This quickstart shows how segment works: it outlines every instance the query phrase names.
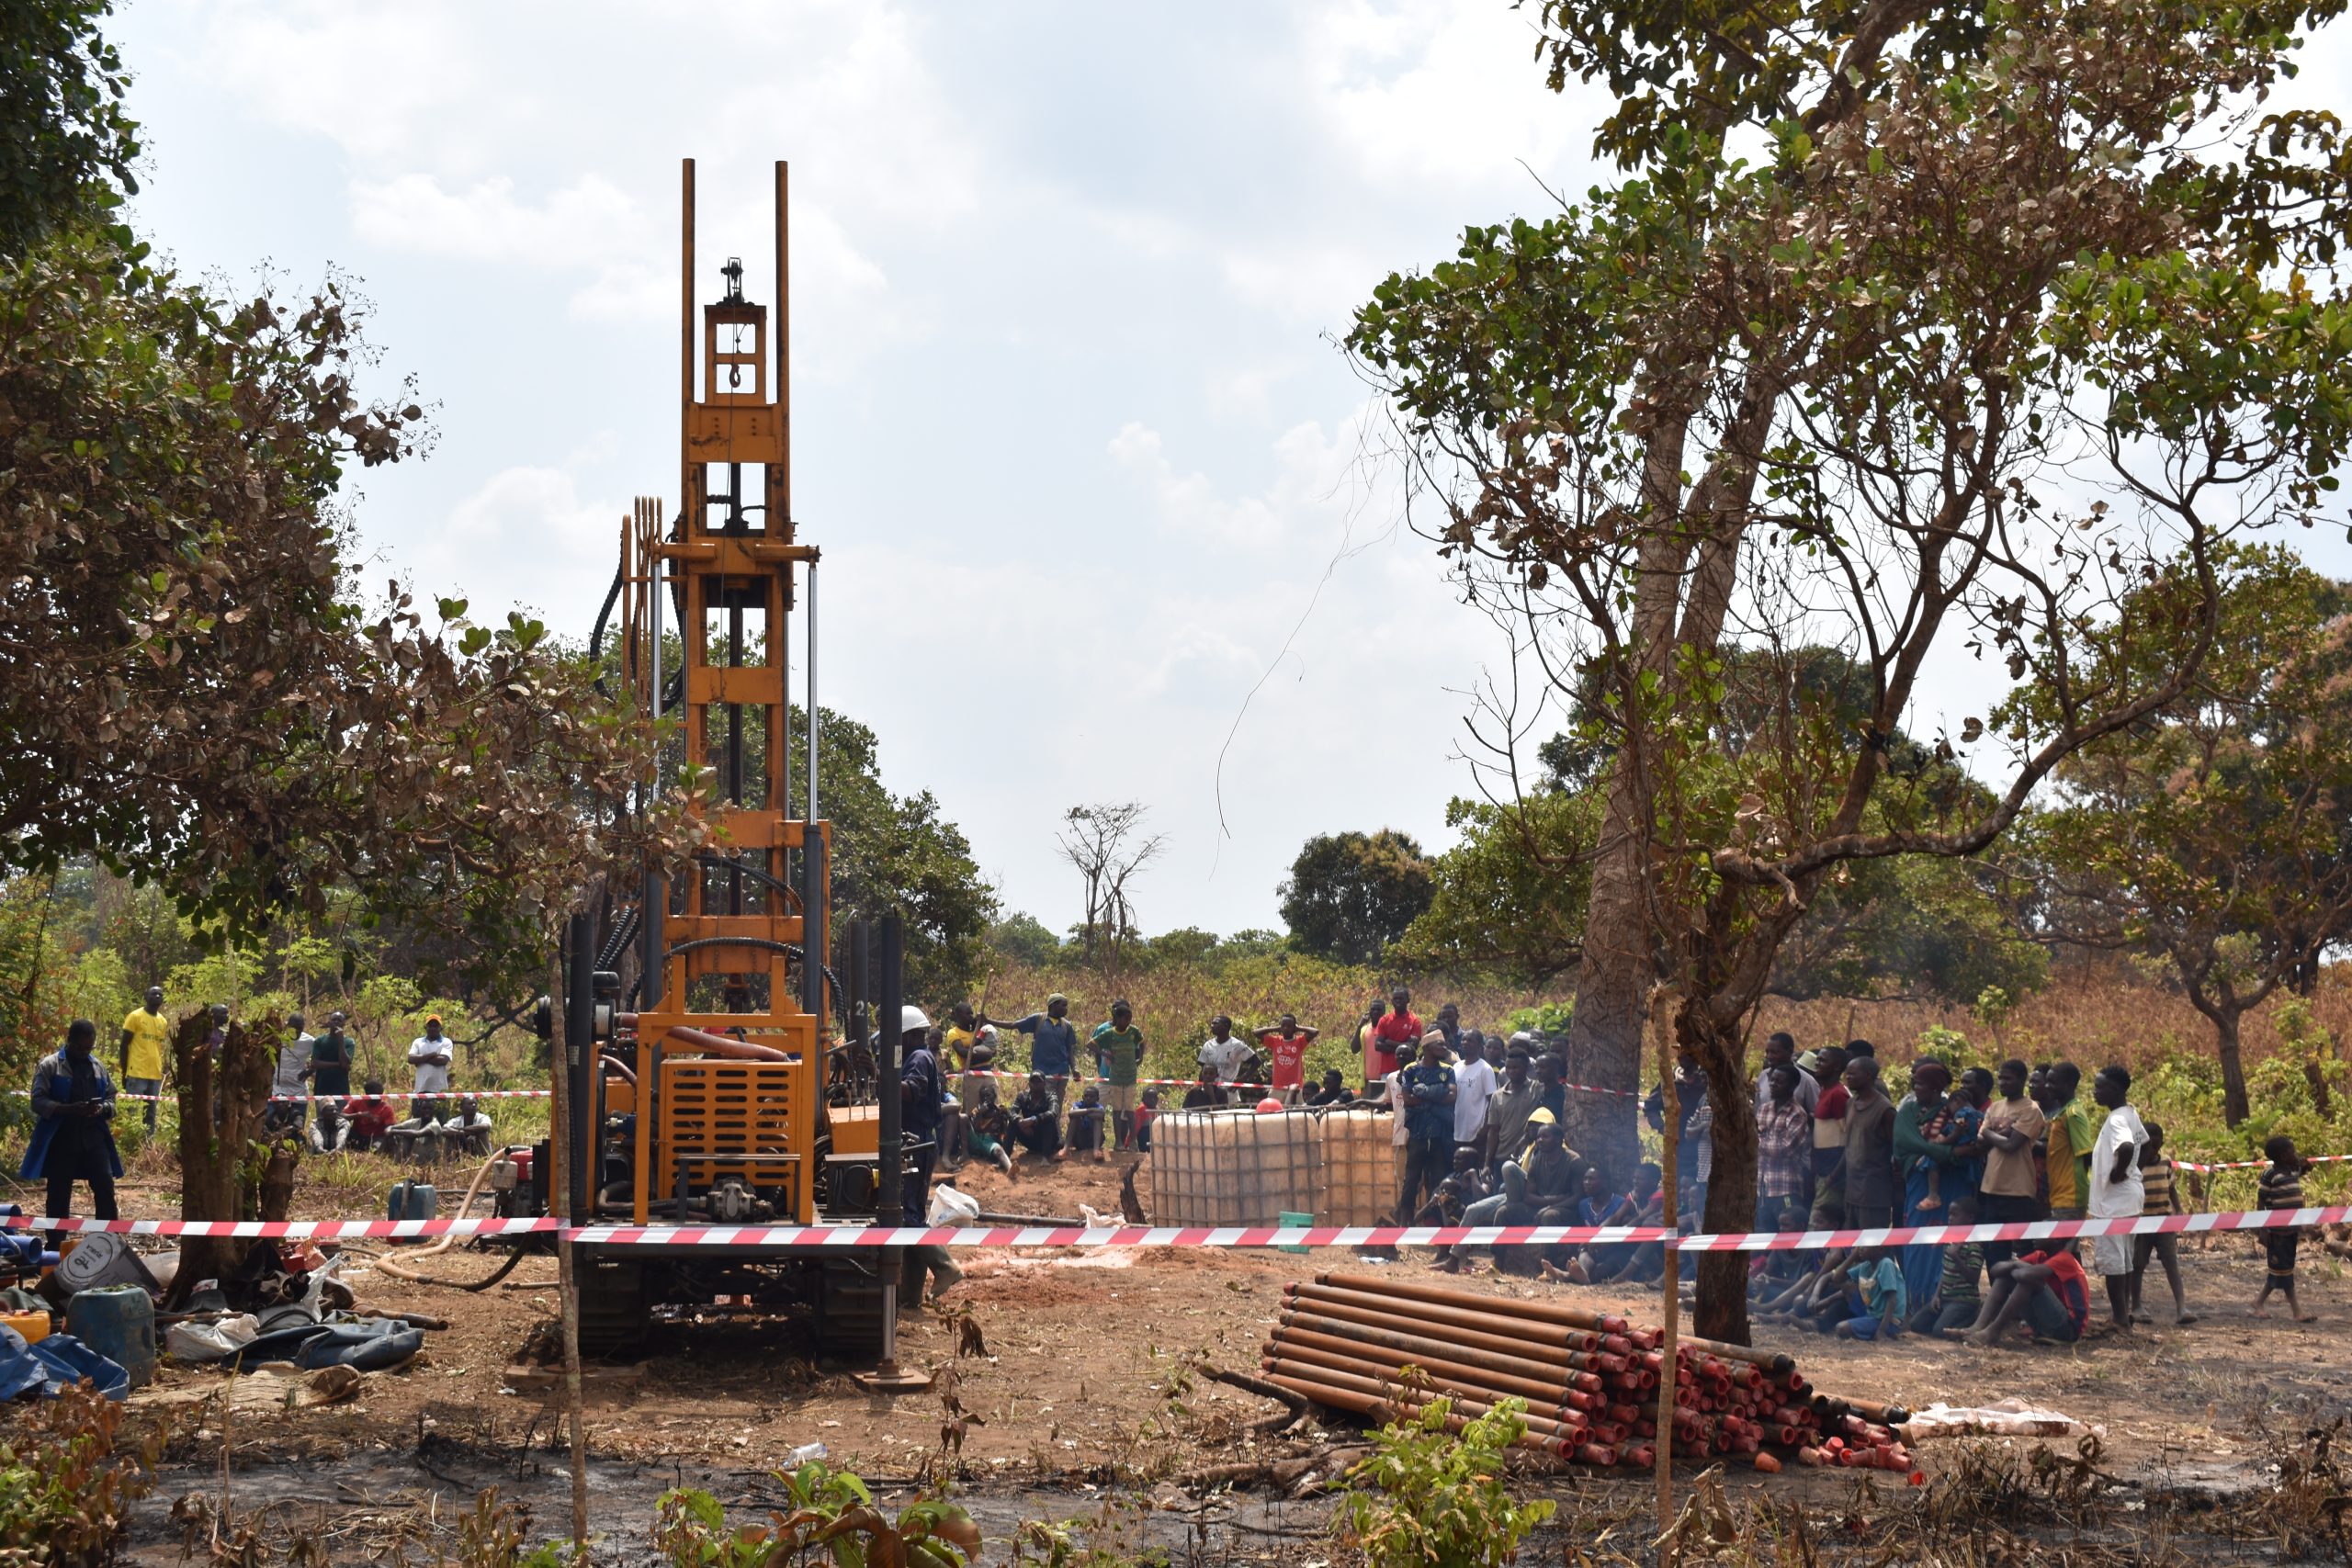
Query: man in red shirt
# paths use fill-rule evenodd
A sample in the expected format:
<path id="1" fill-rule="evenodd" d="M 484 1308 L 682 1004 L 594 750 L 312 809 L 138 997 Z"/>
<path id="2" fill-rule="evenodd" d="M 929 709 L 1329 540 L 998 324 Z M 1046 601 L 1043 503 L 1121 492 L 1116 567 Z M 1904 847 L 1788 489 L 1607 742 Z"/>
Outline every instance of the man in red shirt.
<path id="1" fill-rule="evenodd" d="M 1978 1348 L 1988 1348 L 2004 1329 L 2021 1320 L 2038 1339 L 2061 1343 L 2078 1341 L 2088 1323 L 2091 1306 L 2086 1276 L 2071 1246 L 2062 1243 L 2043 1251 L 1993 1264 L 1990 1274 L 1991 1284 L 1975 1324 L 1963 1337 Z"/>
<path id="2" fill-rule="evenodd" d="M 1381 1082 L 1396 1070 L 1400 1055 L 1408 1062 L 1415 1057 L 1425 1029 L 1420 1020 L 1409 1010 L 1409 990 L 1401 984 L 1393 990 L 1387 1010 L 1371 1023 L 1369 1036 L 1364 1043 L 1367 1084 Z"/>
<path id="3" fill-rule="evenodd" d="M 1294 1013 L 1283 1013 L 1275 1026 L 1253 1032 L 1271 1066 L 1271 1087 L 1274 1097 L 1288 1104 L 1299 1103 L 1305 1085 L 1304 1058 L 1306 1049 L 1319 1034 L 1319 1029 L 1299 1027 Z"/>

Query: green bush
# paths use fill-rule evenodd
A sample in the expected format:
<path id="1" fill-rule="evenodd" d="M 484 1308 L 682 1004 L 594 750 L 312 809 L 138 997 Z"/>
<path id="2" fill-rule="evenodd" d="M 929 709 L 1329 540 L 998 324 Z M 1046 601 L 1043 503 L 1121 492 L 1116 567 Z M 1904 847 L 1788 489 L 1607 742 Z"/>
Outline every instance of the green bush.
<path id="1" fill-rule="evenodd" d="M 1521 1540 L 1555 1511 L 1551 1501 L 1518 1502 L 1499 1479 L 1506 1451 L 1524 1431 L 1522 1400 L 1509 1398 L 1454 1434 L 1448 1430 L 1452 1402 L 1436 1398 L 1412 1416 L 1385 1426 L 1374 1438 L 1374 1453 L 1350 1469 L 1351 1491 L 1338 1524 L 1343 1541 L 1361 1551 L 1369 1568 L 1498 1568 L 1514 1559 Z"/>

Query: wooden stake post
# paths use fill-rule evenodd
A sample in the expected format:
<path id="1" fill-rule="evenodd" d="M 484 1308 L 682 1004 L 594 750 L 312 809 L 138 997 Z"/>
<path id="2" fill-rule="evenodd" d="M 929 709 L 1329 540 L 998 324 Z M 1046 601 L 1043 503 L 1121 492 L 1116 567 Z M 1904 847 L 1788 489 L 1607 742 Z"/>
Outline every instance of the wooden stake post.
<path id="1" fill-rule="evenodd" d="M 594 1050 L 594 1043 L 579 1039 L 560 956 L 552 969 L 549 995 L 565 1002 L 559 1014 L 561 1040 L 550 1053 L 550 1111 L 548 1196 L 559 1220 L 568 1228 L 558 1231 L 558 1249 L 565 1413 L 570 1426 L 570 1467 L 573 1561 L 584 1562 L 587 1535 L 587 1495 L 579 1328 L 579 1290 L 571 1225 L 571 1066 L 582 1052 Z M 571 922 L 571 940 L 580 941 L 587 928 L 578 920 Z"/>
<path id="2" fill-rule="evenodd" d="M 1670 1568 L 1675 1555 L 1668 1536 L 1673 1525 L 1672 1456 L 1678 1385 L 1679 1249 L 1671 1236 L 1662 1246 L 1661 1324 L 1661 1361 L 1656 1420 L 1656 1471 L 1659 1568 Z M 1658 1054 L 1664 1110 L 1661 1156 L 1663 1218 L 1670 1230 L 1679 1224 L 1677 1184 L 1680 1106 L 1669 1046 L 1671 1029 L 1658 1031 Z"/>

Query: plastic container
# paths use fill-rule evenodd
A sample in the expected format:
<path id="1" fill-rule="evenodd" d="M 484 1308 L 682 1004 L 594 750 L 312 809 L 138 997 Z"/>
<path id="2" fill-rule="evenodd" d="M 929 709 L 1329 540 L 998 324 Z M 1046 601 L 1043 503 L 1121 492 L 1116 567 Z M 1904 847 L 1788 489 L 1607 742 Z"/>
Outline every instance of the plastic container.
<path id="1" fill-rule="evenodd" d="M 1317 1111 L 1313 1118 L 1320 1127 L 1324 1187 L 1317 1209 L 1319 1224 L 1341 1226 L 1385 1224 L 1393 1215 L 1397 1197 L 1398 1175 L 1394 1117 L 1367 1109 L 1334 1109 Z"/>
<path id="2" fill-rule="evenodd" d="M 13 1330 L 29 1345 L 46 1338 L 52 1331 L 51 1318 L 47 1312 L 27 1312 L 22 1313 L 0 1314 L 0 1325 Z"/>
<path id="3" fill-rule="evenodd" d="M 388 1218 L 394 1221 L 434 1219 L 437 1213 L 437 1190 L 432 1184 L 404 1179 L 391 1187 L 388 1205 Z"/>
<path id="4" fill-rule="evenodd" d="M 56 1267 L 56 1282 L 69 1295 L 103 1288 L 130 1285 L 147 1292 L 161 1288 L 122 1234 L 110 1232 L 82 1233 L 78 1245 L 62 1253 Z"/>
<path id="5" fill-rule="evenodd" d="M 67 1329 L 98 1355 L 124 1369 L 132 1388 L 141 1387 L 153 1381 L 158 1358 L 153 1302 L 144 1289 L 132 1285 L 117 1285 L 80 1291 L 74 1296 L 67 1311 Z"/>
<path id="6" fill-rule="evenodd" d="M 1283 1211 L 1316 1213 L 1320 1208 L 1320 1130 L 1309 1116 L 1260 1116 L 1251 1109 L 1221 1108 L 1164 1114 L 1155 1121 L 1148 1169 L 1155 1223 L 1178 1225 L 1272 1225 Z"/>

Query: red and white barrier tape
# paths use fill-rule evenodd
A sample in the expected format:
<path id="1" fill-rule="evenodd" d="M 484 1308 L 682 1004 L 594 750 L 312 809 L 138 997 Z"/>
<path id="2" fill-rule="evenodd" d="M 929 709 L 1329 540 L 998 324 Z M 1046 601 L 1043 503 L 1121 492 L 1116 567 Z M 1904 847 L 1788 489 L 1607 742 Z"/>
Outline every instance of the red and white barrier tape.
<path id="1" fill-rule="evenodd" d="M 943 1074 L 950 1079 L 969 1077 L 1010 1079 L 1023 1081 L 1035 1076 L 1057 1083 L 1108 1087 L 1108 1079 L 1085 1076 L 1039 1073 L 1017 1069 L 942 1067 Z M 1640 1092 L 1569 1083 L 1562 1087 L 1570 1091 L 1636 1099 L 1643 1098 Z M 1136 1080 L 1137 1086 L 1193 1088 L 1202 1086 L 1201 1078 L 1144 1077 Z M 1277 1086 L 1257 1083 L 1218 1083 L 1210 1086 L 1221 1089 L 1272 1090 L 1279 1087 L 1306 1087 L 1305 1083 L 1295 1086 Z M 1351 1104 L 1379 1104 L 1383 1102 L 1361 1095 Z"/>
<path id="2" fill-rule="evenodd" d="M 1685 1251 L 1817 1250 L 1893 1245 L 2057 1239 L 2098 1235 L 2266 1230 L 2352 1222 L 2352 1205 L 2273 1211 L 1832 1231 L 1678 1235 L 1664 1226 L 1509 1226 L 1180 1227 L 942 1227 L 825 1225 L 586 1225 L 565 1233 L 573 1240 L 605 1246 L 684 1247 L 1283 1247 L 1601 1245 L 1670 1241 Z M 254 1222 L 35 1218 L 15 1216 L 0 1222 L 18 1230 L 107 1231 L 144 1235 L 318 1239 L 545 1234 L 563 1229 L 554 1218 Z"/>
<path id="3" fill-rule="evenodd" d="M 423 1237 L 447 1235 L 492 1235 L 553 1232 L 560 1229 L 560 1222 L 552 1218 L 512 1219 L 487 1218 L 392 1221 L 213 1222 L 173 1220 L 113 1220 L 6 1216 L 0 1220 L 8 1229 L 121 1233 L 173 1236 L 269 1238 L 276 1239 L 334 1239 L 361 1237 Z"/>
<path id="4" fill-rule="evenodd" d="M 439 1091 L 387 1091 L 378 1098 L 387 1100 L 422 1099 L 438 1100 L 549 1098 L 551 1089 L 470 1090 L 451 1089 Z M 266 1098 L 272 1102 L 306 1103 L 314 1100 L 332 1101 L 370 1098 L 363 1094 L 287 1095 L 274 1094 Z M 139 1102 L 176 1103 L 177 1095 L 119 1092 L 115 1099 Z M 29 1098 L 29 1090 L 17 1089 L 6 1091 L 11 1098 Z"/>
<path id="5" fill-rule="evenodd" d="M 2229 1162 L 2201 1163 L 2184 1160 L 2173 1161 L 2177 1168 L 2202 1173 L 2266 1168 L 2270 1162 L 2267 1160 L 2251 1160 Z M 2352 1155 L 2335 1154 L 2302 1156 L 2306 1164 L 2332 1163 L 2352 1161 Z"/>
<path id="6" fill-rule="evenodd" d="M 2352 1219 L 2352 1206 L 2054 1221 L 1794 1232 L 1701 1234 L 1680 1236 L 1676 1244 L 1682 1251 L 1803 1251 L 1901 1245 L 1996 1241 L 2010 1242 L 2120 1235 L 2172 1235 L 2199 1232 L 2261 1230 L 2340 1223 Z"/>

